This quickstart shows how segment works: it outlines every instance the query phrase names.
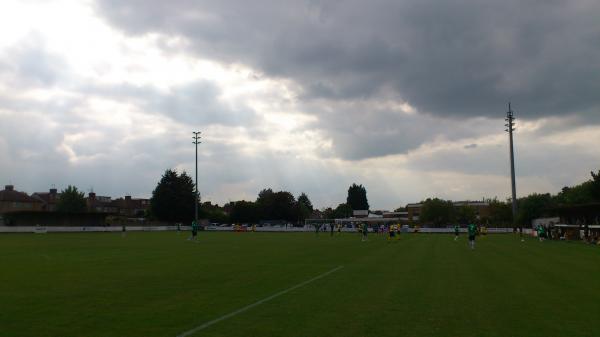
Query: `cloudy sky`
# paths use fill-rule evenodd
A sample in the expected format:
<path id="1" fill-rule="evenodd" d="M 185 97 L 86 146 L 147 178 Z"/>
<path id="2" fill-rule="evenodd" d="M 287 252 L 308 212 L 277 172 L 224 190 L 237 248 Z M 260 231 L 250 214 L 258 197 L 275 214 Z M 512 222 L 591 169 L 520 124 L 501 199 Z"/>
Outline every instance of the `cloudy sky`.
<path id="1" fill-rule="evenodd" d="M 590 170 L 600 170 L 600 3 L 596 0 L 552 1 L 482 0 L 264 1 L 121 0 L 67 1 L 3 0 L 0 4 L 0 182 L 30 193 L 73 184 L 87 192 L 92 188 L 100 195 L 149 197 L 165 168 L 194 171 L 193 130 L 201 130 L 204 138 L 199 150 L 199 182 L 202 199 L 220 203 L 242 199 L 253 200 L 262 187 L 307 193 L 317 207 L 334 206 L 345 200 L 347 187 L 355 182 L 366 186 L 372 209 L 390 209 L 431 196 L 454 199 L 507 198 L 510 194 L 508 143 L 503 120 L 510 100 L 518 118 L 515 139 L 518 196 L 540 191 L 556 193 L 562 187 L 588 180 Z"/>

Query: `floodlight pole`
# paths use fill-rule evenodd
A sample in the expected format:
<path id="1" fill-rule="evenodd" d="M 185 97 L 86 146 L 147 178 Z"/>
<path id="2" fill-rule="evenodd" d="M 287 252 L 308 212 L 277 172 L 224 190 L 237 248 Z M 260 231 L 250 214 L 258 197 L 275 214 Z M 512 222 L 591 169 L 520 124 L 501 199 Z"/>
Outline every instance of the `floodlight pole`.
<path id="1" fill-rule="evenodd" d="M 193 132 L 194 136 L 193 137 L 194 141 L 193 144 L 195 144 L 195 204 L 195 220 L 196 226 L 198 223 L 198 204 L 199 200 L 198 183 L 198 144 L 202 143 L 200 142 L 201 137 L 201 135 L 200 137 L 201 132 Z"/>
<path id="2" fill-rule="evenodd" d="M 505 121 L 508 123 L 504 125 L 508 128 L 506 130 L 509 134 L 510 157 L 511 173 L 512 200 L 512 206 L 513 224 L 516 220 L 517 207 L 516 192 L 515 172 L 514 159 L 513 139 L 514 123 L 515 118 L 513 112 L 511 109 L 511 104 L 509 101 L 508 106 L 507 118 L 506 116 Z"/>

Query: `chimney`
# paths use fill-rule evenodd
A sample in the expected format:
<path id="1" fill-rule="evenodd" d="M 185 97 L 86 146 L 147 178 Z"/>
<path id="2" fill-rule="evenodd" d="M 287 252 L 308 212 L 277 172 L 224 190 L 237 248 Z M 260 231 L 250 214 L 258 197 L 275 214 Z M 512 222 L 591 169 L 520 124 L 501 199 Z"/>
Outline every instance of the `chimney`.
<path id="1" fill-rule="evenodd" d="M 127 201 L 131 201 L 131 196 L 125 196 L 125 200 Z"/>
<path id="2" fill-rule="evenodd" d="M 90 192 L 88 198 L 91 200 L 95 200 L 96 194 L 94 192 Z"/>
<path id="3" fill-rule="evenodd" d="M 57 189 L 55 188 L 51 188 L 49 191 L 50 194 L 52 195 L 56 195 L 57 193 Z"/>
<path id="4" fill-rule="evenodd" d="M 5 188 L 6 191 L 12 191 L 14 190 L 14 186 L 12 185 L 6 185 Z"/>

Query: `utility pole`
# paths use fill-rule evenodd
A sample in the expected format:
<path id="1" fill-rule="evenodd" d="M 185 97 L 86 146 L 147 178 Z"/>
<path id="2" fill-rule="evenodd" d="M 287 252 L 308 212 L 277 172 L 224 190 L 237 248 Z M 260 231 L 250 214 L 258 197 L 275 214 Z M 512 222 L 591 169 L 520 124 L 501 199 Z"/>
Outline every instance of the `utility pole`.
<path id="1" fill-rule="evenodd" d="M 513 137 L 514 126 L 514 122 L 515 118 L 512 110 L 511 109 L 511 104 L 509 101 L 508 106 L 507 118 L 506 116 L 505 121 L 508 123 L 504 125 L 508 128 L 506 130 L 509 134 L 510 157 L 511 173 L 512 197 L 512 206 L 513 224 L 516 220 L 517 207 L 516 192 L 515 171 L 514 160 Z"/>
<path id="2" fill-rule="evenodd" d="M 201 132 L 193 132 L 194 136 L 193 137 L 194 141 L 193 144 L 195 144 L 195 220 L 196 226 L 198 223 L 198 204 L 199 200 L 198 183 L 198 144 L 202 143 L 200 142 L 201 137 L 201 135 L 200 137 Z"/>

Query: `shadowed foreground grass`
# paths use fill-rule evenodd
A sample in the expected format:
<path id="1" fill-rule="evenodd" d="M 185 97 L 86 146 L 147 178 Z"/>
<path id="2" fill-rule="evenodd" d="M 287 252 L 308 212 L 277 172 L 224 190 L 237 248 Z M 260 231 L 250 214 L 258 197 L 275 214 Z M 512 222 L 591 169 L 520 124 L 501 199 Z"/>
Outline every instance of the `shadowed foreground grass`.
<path id="1" fill-rule="evenodd" d="M 388 242 L 383 236 L 370 235 L 368 242 L 361 243 L 358 234 L 345 233 L 340 237 L 323 234 L 317 237 L 312 233 L 200 233 L 198 244 L 186 241 L 187 233 L 129 233 L 124 237 L 116 233 L 47 234 L 0 234 L 0 336 L 174 336 L 341 266 L 340 270 L 198 332 L 195 336 L 592 336 L 600 335 L 597 324 L 600 313 L 600 247 L 564 242 L 540 242 L 530 239 L 523 243 L 509 234 L 478 238 L 476 251 L 469 251 L 464 234 L 456 243 L 450 235 L 405 234 L 398 241 Z"/>

